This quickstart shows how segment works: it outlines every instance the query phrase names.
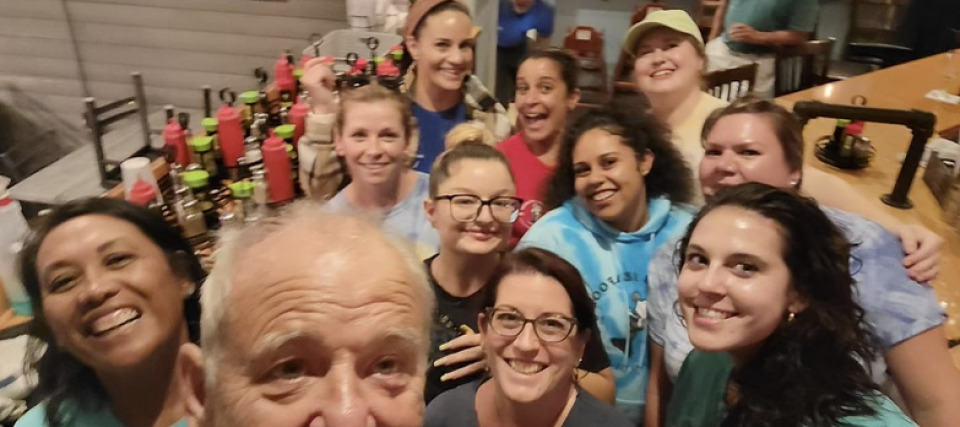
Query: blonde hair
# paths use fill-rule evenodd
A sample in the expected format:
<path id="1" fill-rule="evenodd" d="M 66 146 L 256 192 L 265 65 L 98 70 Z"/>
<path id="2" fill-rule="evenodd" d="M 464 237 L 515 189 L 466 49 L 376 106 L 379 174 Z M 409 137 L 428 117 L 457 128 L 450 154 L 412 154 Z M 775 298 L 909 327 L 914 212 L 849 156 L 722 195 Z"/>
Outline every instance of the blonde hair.
<path id="1" fill-rule="evenodd" d="M 495 146 L 498 142 L 492 132 L 487 129 L 482 123 L 472 121 L 458 124 L 447 133 L 444 143 L 445 151 L 451 150 L 459 145 L 469 142 L 479 143 L 491 146 Z"/>
<path id="2" fill-rule="evenodd" d="M 340 107 L 336 115 L 336 119 L 334 128 L 339 132 L 343 129 L 348 108 L 351 104 L 358 103 L 366 104 L 380 102 L 389 102 L 394 104 L 400 114 L 405 136 L 408 141 L 412 136 L 414 125 L 412 109 L 409 99 L 398 93 L 386 88 L 375 82 L 365 86 L 353 89 L 344 90 L 340 92 Z"/>

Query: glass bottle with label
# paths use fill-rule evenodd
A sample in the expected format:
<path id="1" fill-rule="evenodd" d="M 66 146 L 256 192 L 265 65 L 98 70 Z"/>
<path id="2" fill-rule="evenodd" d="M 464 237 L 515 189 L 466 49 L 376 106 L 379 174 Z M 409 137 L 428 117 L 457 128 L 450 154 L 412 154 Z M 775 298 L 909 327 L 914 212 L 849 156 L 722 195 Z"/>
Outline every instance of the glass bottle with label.
<path id="1" fill-rule="evenodd" d="M 192 139 L 190 144 L 194 151 L 196 162 L 208 173 L 210 177 L 214 177 L 218 176 L 218 168 L 215 154 L 213 150 L 213 138 L 209 136 L 200 136 Z"/>
<path id="2" fill-rule="evenodd" d="M 194 199 L 198 202 L 198 206 L 205 217 L 206 227 L 209 229 L 217 228 L 219 215 L 217 212 L 216 205 L 210 196 L 209 181 L 210 175 L 204 170 L 195 170 L 183 173 L 184 181 L 193 193 Z"/>
<path id="3" fill-rule="evenodd" d="M 207 234 L 206 220 L 198 204 L 197 200 L 190 200 L 183 203 L 184 216 L 182 220 L 183 230 L 183 235 L 193 244 L 201 243 L 206 240 Z"/>

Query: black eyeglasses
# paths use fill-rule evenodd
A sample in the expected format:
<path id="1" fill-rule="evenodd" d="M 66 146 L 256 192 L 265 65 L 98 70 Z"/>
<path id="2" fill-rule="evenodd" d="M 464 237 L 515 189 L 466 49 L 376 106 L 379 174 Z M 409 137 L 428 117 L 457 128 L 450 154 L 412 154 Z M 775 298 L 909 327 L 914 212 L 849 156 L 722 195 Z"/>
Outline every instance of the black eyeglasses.
<path id="1" fill-rule="evenodd" d="M 434 197 L 434 200 L 448 200 L 450 203 L 450 212 L 452 217 L 459 222 L 470 222 L 474 221 L 478 218 L 483 207 L 487 206 L 494 220 L 501 223 L 512 223 L 517 220 L 523 200 L 515 197 L 503 196 L 493 198 L 488 200 L 484 200 L 475 195 L 467 194 L 454 194 Z"/>
<path id="2" fill-rule="evenodd" d="M 493 331 L 502 336 L 515 337 L 519 335 L 528 322 L 533 324 L 535 334 L 542 342 L 560 342 L 565 340 L 573 330 L 577 323 L 576 319 L 553 313 L 545 313 L 534 319 L 527 319 L 515 309 L 504 307 L 489 308 L 485 311 L 489 319 L 489 323 Z"/>

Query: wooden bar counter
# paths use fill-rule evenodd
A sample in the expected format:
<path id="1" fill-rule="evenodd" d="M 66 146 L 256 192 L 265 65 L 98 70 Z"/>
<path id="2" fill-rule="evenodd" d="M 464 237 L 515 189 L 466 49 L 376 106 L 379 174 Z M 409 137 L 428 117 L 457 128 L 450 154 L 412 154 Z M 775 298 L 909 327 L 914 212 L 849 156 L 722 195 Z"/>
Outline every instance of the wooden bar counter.
<path id="1" fill-rule="evenodd" d="M 816 119 L 809 122 L 804 130 L 806 164 L 841 178 L 872 200 L 876 209 L 882 209 L 905 222 L 921 224 L 940 234 L 946 240 L 938 278 L 931 282 L 950 318 L 945 327 L 950 340 L 960 339 L 960 237 L 942 218 L 943 211 L 922 178 L 922 168 L 914 180 L 908 196 L 915 206 L 907 211 L 887 206 L 880 201 L 880 197 L 891 192 L 900 169 L 899 155 L 907 151 L 912 134 L 906 127 L 872 123 L 866 123 L 864 133 L 873 143 L 876 153 L 869 167 L 856 171 L 840 170 L 820 162 L 813 153 L 815 142 L 820 136 L 833 134 L 835 119 Z M 950 132 L 960 126 L 960 105 L 951 105 L 926 99 L 925 95 L 932 89 L 945 89 L 944 69 L 947 63 L 946 55 L 941 54 L 838 82 L 791 94 L 777 99 L 781 105 L 790 108 L 798 101 L 813 100 L 838 104 L 851 104 L 851 99 L 858 94 L 866 97 L 868 107 L 927 110 L 937 116 L 936 133 Z M 954 82 L 950 89 L 955 95 L 960 82 Z"/>

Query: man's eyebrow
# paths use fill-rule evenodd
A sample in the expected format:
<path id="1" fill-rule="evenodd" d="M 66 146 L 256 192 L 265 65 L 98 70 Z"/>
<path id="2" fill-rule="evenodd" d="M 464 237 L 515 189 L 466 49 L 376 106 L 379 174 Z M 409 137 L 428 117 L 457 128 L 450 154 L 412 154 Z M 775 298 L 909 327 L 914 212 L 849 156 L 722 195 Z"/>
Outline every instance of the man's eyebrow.
<path id="1" fill-rule="evenodd" d="M 310 341 L 318 340 L 314 337 L 302 330 L 292 330 L 294 331 L 272 332 L 266 334 L 255 342 L 252 348 L 252 353 L 255 358 L 274 353 L 285 347 L 297 342 Z M 374 341 L 419 345 L 424 344 L 424 336 L 419 330 L 413 327 L 391 326 L 387 326 L 373 336 Z"/>
<path id="2" fill-rule="evenodd" d="M 281 349 L 295 342 L 309 340 L 308 334 L 301 330 L 292 330 L 294 331 L 272 332 L 266 334 L 255 342 L 250 353 L 254 359 L 275 353 Z"/>
<path id="3" fill-rule="evenodd" d="M 410 342 L 416 344 L 422 344 L 424 341 L 423 333 L 412 327 L 405 327 L 391 326 L 384 329 L 380 335 L 379 339 L 386 341 L 391 341 Z"/>

